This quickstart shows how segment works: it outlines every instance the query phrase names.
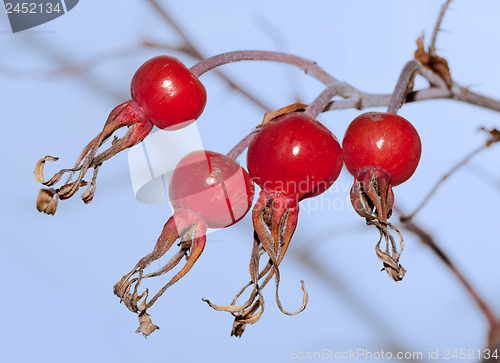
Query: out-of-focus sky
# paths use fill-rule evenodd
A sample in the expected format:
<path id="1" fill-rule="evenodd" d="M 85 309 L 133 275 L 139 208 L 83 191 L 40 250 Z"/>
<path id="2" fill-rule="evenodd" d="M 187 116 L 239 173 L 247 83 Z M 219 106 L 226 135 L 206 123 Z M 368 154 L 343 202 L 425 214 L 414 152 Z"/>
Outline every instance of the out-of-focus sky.
<path id="1" fill-rule="evenodd" d="M 187 277 L 167 291 L 149 312 L 160 329 L 147 340 L 135 334 L 138 319 L 113 296 L 112 287 L 139 259 L 150 252 L 171 211 L 166 205 L 144 205 L 135 200 L 129 175 L 126 151 L 101 167 L 95 201 L 85 206 L 78 197 L 60 203 L 55 217 L 38 213 L 34 206 L 39 187 L 31 175 L 36 161 L 47 154 L 61 157 L 57 163 L 47 167 L 48 172 L 71 166 L 82 148 L 98 133 L 112 108 L 129 98 L 129 82 L 136 69 L 148 58 L 167 51 L 138 46 L 144 40 L 176 46 L 181 39 L 147 1 L 87 0 L 59 19 L 13 35 L 2 7 L 0 18 L 1 187 L 0 246 L 2 277 L 0 353 L 4 362 L 196 362 L 200 361 L 241 362 L 299 360 L 299 352 L 399 351 L 427 353 L 431 350 L 483 348 L 488 325 L 468 294 L 436 256 L 409 233 L 404 231 L 406 245 L 401 261 L 409 273 L 398 285 L 384 274 L 373 249 L 379 235 L 351 210 L 347 197 L 352 178 L 344 169 L 335 187 L 322 196 L 302 203 L 298 227 L 282 269 L 281 297 L 286 309 L 293 310 L 300 305 L 300 281 L 304 279 L 311 298 L 307 310 L 295 317 L 284 316 L 276 307 L 272 285 L 265 288 L 266 310 L 258 324 L 248 326 L 241 340 L 229 336 L 233 317 L 210 309 L 200 298 L 205 297 L 219 304 L 227 303 L 247 280 L 252 231 L 249 215 L 236 226 L 209 235 L 205 252 Z M 442 1 L 251 1 L 162 1 L 161 3 L 206 57 L 231 50 L 256 49 L 285 51 L 314 60 L 332 75 L 366 91 L 390 94 L 404 65 L 413 55 L 416 39 L 424 32 L 429 38 Z M 427 229 L 494 310 L 500 311 L 498 213 L 500 197 L 500 150 L 495 146 L 479 155 L 445 184 L 415 219 Z M 423 153 L 418 170 L 408 182 L 395 188 L 396 202 L 408 212 L 417 205 L 440 177 L 486 139 L 478 127 L 500 127 L 498 113 L 451 101 L 438 100 L 405 105 L 399 113 L 413 122 L 422 139 Z M 448 59 L 454 80 L 478 92 L 500 99 L 499 2 L 456 0 L 446 16 L 438 42 L 439 54 Z M 201 78 L 208 91 L 208 106 L 197 124 L 205 148 L 225 153 L 262 120 L 262 111 L 231 90 L 216 76 L 210 73 Z M 319 83 L 290 66 L 248 62 L 223 67 L 227 74 L 274 109 L 296 101 L 311 102 L 322 89 Z M 348 124 L 361 111 L 347 110 L 326 113 L 318 118 L 341 139 Z M 114 54 L 83 73 L 51 74 L 68 66 L 77 66 L 106 54 Z M 181 53 L 170 52 L 191 66 L 197 61 Z M 357 361 L 373 361 L 362 355 Z M 416 87 L 426 86 L 419 79 Z"/>

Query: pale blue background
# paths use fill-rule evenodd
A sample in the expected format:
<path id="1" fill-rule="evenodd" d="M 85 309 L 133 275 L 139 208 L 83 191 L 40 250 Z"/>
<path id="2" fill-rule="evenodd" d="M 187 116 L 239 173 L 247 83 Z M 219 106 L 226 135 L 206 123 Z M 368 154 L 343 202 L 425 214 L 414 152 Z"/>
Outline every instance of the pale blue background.
<path id="1" fill-rule="evenodd" d="M 309 213 L 315 202 L 303 204 L 299 226 L 282 269 L 282 301 L 291 311 L 300 304 L 299 280 L 305 280 L 311 299 L 305 312 L 292 318 L 278 312 L 271 287 L 266 288 L 266 311 L 258 324 L 248 327 L 241 340 L 230 337 L 231 315 L 213 311 L 200 300 L 204 296 L 217 303 L 227 303 L 247 279 L 252 230 L 249 216 L 235 227 L 210 235 L 204 255 L 185 279 L 165 293 L 151 311 L 155 323 L 162 328 L 147 340 L 134 333 L 138 320 L 112 295 L 113 284 L 150 250 L 171 212 L 167 207 L 141 204 L 135 200 L 129 178 L 126 152 L 101 167 L 95 201 L 85 206 L 78 197 L 61 203 L 55 216 L 41 215 L 34 207 L 39 187 L 31 175 L 36 161 L 47 154 L 62 157 L 53 168 L 71 166 L 83 146 L 97 134 L 112 108 L 129 97 L 129 82 L 136 68 L 150 57 L 165 51 L 136 47 L 144 39 L 175 45 L 180 39 L 146 1 L 80 1 L 70 13 L 30 31 L 12 35 L 5 13 L 0 14 L 0 99 L 2 128 L 0 132 L 1 178 L 0 253 L 2 272 L 0 359 L 5 362 L 271 362 L 288 362 L 292 348 L 302 351 L 365 349 L 372 351 L 424 351 L 449 348 L 482 348 L 486 338 L 486 322 L 464 289 L 436 257 L 408 232 L 402 262 L 408 271 L 405 281 L 395 285 L 381 270 L 373 248 L 379 234 L 347 207 L 347 192 L 353 179 L 344 170 L 337 186 L 324 196 L 340 208 Z M 401 68 L 413 55 L 416 38 L 424 32 L 430 35 L 441 1 L 249 1 L 162 1 L 205 55 L 240 49 L 284 50 L 314 60 L 336 77 L 367 91 L 391 93 Z M 416 219 L 429 230 L 492 307 L 500 311 L 498 214 L 500 180 L 499 146 L 485 152 L 448 181 Z M 440 176 L 485 139 L 478 126 L 500 127 L 499 114 L 451 101 L 429 101 L 405 106 L 400 113 L 412 121 L 420 133 L 424 147 L 420 167 L 409 182 L 395 189 L 397 202 L 407 210 L 414 208 Z M 499 2 L 457 0 L 446 18 L 438 46 L 451 65 L 455 80 L 478 91 L 500 99 Z M 209 92 L 209 102 L 198 126 L 207 149 L 226 152 L 262 119 L 262 111 L 232 92 L 214 74 L 201 77 Z M 288 66 L 259 63 L 226 65 L 225 71 L 275 109 L 295 101 L 296 96 L 309 103 L 321 90 L 319 83 Z M 106 60 L 81 74 L 50 76 L 50 72 L 82 63 L 99 55 L 126 49 L 132 50 Z M 320 118 L 340 139 L 357 110 L 325 113 Z M 196 60 L 172 52 L 190 66 Z M 299 257 L 305 250 L 310 255 L 310 266 Z"/>

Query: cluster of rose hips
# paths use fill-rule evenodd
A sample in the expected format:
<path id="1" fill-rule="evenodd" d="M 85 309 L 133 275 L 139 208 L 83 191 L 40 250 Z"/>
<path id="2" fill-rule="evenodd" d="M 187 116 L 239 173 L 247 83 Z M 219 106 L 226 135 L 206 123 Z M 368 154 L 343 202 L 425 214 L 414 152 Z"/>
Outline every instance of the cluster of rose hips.
<path id="1" fill-rule="evenodd" d="M 388 274 L 397 282 L 403 278 L 406 270 L 398 263 L 403 244 L 401 237 L 399 251 L 390 230 L 400 231 L 387 221 L 391 214 L 394 198 L 392 187 L 404 183 L 414 172 L 420 159 L 421 145 L 417 130 L 405 119 L 393 113 L 369 112 L 358 116 L 347 129 L 341 146 L 331 131 L 316 120 L 316 115 L 309 108 L 302 112 L 285 112 L 271 120 L 254 132 L 248 145 L 247 160 L 248 172 L 230 157 L 216 152 L 203 150 L 191 152 L 180 161 L 173 173 L 169 186 L 169 197 L 175 212 L 166 223 L 152 252 L 140 260 L 134 268 L 115 285 L 114 292 L 130 311 L 139 314 L 140 326 L 138 330 L 146 336 L 158 328 L 152 323 L 147 311 L 164 292 L 188 272 L 202 253 L 205 245 L 207 228 L 225 228 L 241 220 L 252 206 L 255 182 L 261 190 L 252 212 L 252 219 L 255 231 L 250 264 L 250 282 L 242 288 L 229 305 L 221 306 L 205 300 L 214 309 L 232 313 L 235 318 L 231 334 L 240 337 L 247 324 L 253 324 L 259 319 L 264 309 L 263 288 L 274 276 L 276 283 L 276 300 L 281 312 L 292 315 L 302 311 L 308 302 L 308 295 L 302 282 L 303 302 L 298 312 L 290 313 L 283 309 L 278 295 L 279 267 L 288 248 L 297 224 L 300 201 L 323 193 L 336 181 L 344 164 L 354 179 L 351 195 L 351 201 L 357 213 L 380 230 L 380 239 L 376 246 L 376 252 Z M 54 215 L 59 199 L 69 199 L 80 187 L 88 185 L 81 198 L 87 203 L 94 197 L 97 172 L 102 163 L 117 153 L 142 141 L 156 125 L 160 129 L 175 130 L 194 122 L 203 112 L 206 102 L 206 89 L 195 74 L 174 57 L 158 56 L 147 61 L 136 71 L 131 84 L 131 99 L 115 108 L 108 118 L 102 132 L 83 149 L 74 168 L 61 170 L 46 182 L 43 176 L 44 163 L 58 159 L 48 155 L 39 161 L 35 170 L 35 178 L 48 187 L 41 190 L 37 202 L 38 211 Z M 150 299 L 148 290 L 138 291 L 142 280 L 162 275 L 176 267 L 185 257 L 185 265 Z M 154 261 L 162 257 L 179 239 L 179 250 L 162 268 L 144 275 L 144 270 Z M 129 129 L 122 138 L 115 138 L 107 150 L 97 153 L 101 145 L 118 129 L 125 126 Z M 241 305 L 236 305 L 236 301 L 248 287 L 252 288 L 249 298 Z M 65 173 L 71 174 L 65 184 L 58 189 L 50 188 L 58 182 Z M 94 171 L 91 182 L 84 181 L 85 174 L 91 167 Z M 261 270 L 259 263 L 262 256 L 269 260 Z M 386 248 L 379 248 L 384 239 Z"/>

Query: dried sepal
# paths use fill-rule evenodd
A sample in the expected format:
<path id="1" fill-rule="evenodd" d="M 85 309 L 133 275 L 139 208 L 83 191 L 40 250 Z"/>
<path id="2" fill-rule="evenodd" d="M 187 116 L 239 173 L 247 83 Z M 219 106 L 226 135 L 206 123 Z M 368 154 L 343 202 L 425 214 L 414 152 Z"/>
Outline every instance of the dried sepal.
<path id="1" fill-rule="evenodd" d="M 236 315 L 233 324 L 231 331 L 231 336 L 241 337 L 245 329 L 247 324 L 253 324 L 257 322 L 263 314 L 265 305 L 264 300 L 262 296 L 259 291 L 258 297 L 260 297 L 254 302 L 250 308 Z"/>
<path id="2" fill-rule="evenodd" d="M 390 175 L 384 169 L 377 166 L 368 166 L 359 170 L 357 174 L 353 185 L 350 194 L 352 204 L 356 212 L 361 216 L 368 219 L 376 219 L 385 223 L 392 213 L 392 208 L 394 201 L 394 195 L 392 189 Z"/>
<path id="3" fill-rule="evenodd" d="M 431 70 L 437 74 L 443 79 L 447 86 L 451 88 L 454 82 L 453 82 L 447 60 L 435 54 L 425 50 L 423 42 L 423 35 L 417 39 L 417 49 L 414 55 L 415 59 L 416 59 L 422 63 L 422 65 Z"/>
<path id="4" fill-rule="evenodd" d="M 148 314 L 144 311 L 140 313 L 138 317 L 139 321 L 139 326 L 137 330 L 134 332 L 138 333 L 142 333 L 145 338 L 146 338 L 154 331 L 159 329 L 158 325 L 153 324 L 149 314 Z"/>
<path id="5" fill-rule="evenodd" d="M 261 291 L 271 279 L 275 277 L 275 297 L 279 310 L 287 315 L 295 315 L 303 311 L 307 305 L 309 296 L 302 280 L 301 287 L 303 294 L 303 300 L 299 309 L 294 312 L 289 312 L 284 309 L 279 298 L 279 289 L 280 277 L 279 266 L 282 261 L 287 250 L 296 227 L 298 215 L 298 202 L 294 199 L 288 199 L 282 196 L 273 196 L 263 190 L 253 210 L 254 241 L 249 268 L 251 280 L 236 295 L 230 305 L 215 305 L 208 300 L 203 299 L 209 306 L 218 311 L 230 312 L 235 318 L 230 335 L 239 337 L 243 334 L 246 324 L 254 324 L 260 319 L 264 310 L 264 300 Z M 248 287 L 252 287 L 252 291 L 246 302 L 240 306 L 235 304 Z M 270 259 L 261 271 L 259 267 L 262 255 Z"/>
<path id="6" fill-rule="evenodd" d="M 392 190 L 391 179 L 390 175 L 384 169 L 377 166 L 368 166 L 359 170 L 356 177 L 350 193 L 351 202 L 356 212 L 362 217 L 366 219 L 367 225 L 375 225 L 380 233 L 380 238 L 375 247 L 377 256 L 383 263 L 383 268 L 394 281 L 398 282 L 404 278 L 406 271 L 399 262 L 400 257 L 404 247 L 403 237 L 400 231 L 393 225 L 387 221 L 390 217 L 392 213 L 392 207 L 394 203 L 394 195 Z M 394 238 L 388 229 L 395 230 L 400 239 L 399 246 L 399 250 Z M 381 242 L 385 240 L 385 250 L 381 249 Z"/>
<path id="7" fill-rule="evenodd" d="M 490 147 L 493 144 L 497 142 L 500 142 L 500 132 L 498 129 L 494 128 L 490 130 L 485 129 L 487 128 L 481 127 L 480 130 L 484 131 L 490 134 L 490 138 L 486 141 L 486 147 Z"/>
<path id="8" fill-rule="evenodd" d="M 394 281 L 399 282 L 404 278 L 406 271 L 399 262 L 399 260 L 404 248 L 404 241 L 401 232 L 393 225 L 389 223 L 381 223 L 375 220 L 367 220 L 367 225 L 375 225 L 378 229 L 380 233 L 380 238 L 375 248 L 377 256 L 383 263 L 383 268 Z M 391 228 L 397 232 L 400 238 L 399 252 L 394 238 L 388 230 L 387 227 Z M 385 242 L 385 250 L 381 250 L 380 246 L 383 239 Z"/>
<path id="9" fill-rule="evenodd" d="M 105 161 L 118 153 L 142 141 L 149 133 L 153 127 L 152 123 L 145 116 L 142 110 L 134 101 L 130 100 L 116 107 L 109 116 L 103 129 L 81 152 L 73 168 L 66 169 L 62 169 L 53 175 L 52 178 L 46 181 L 43 174 L 46 161 L 57 161 L 58 157 L 46 156 L 38 161 L 35 167 L 34 176 L 38 182 L 46 186 L 52 186 L 58 183 L 64 174 L 69 173 L 69 176 L 65 183 L 56 190 L 58 195 L 61 200 L 71 198 L 79 189 L 79 188 L 88 184 L 83 180 L 89 169 L 94 169 L 93 177 L 89 188 L 82 194 L 82 199 L 85 203 L 89 203 L 92 199 L 94 195 L 96 186 L 96 178 L 99 167 Z M 114 139 L 111 146 L 105 151 L 98 153 L 99 148 L 103 145 L 106 140 L 111 137 L 114 132 L 123 127 L 129 127 L 127 131 L 123 137 Z M 76 173 L 76 177 L 73 181 L 73 179 Z"/>
<path id="10" fill-rule="evenodd" d="M 294 112 L 302 112 L 306 110 L 307 106 L 307 105 L 300 103 L 296 103 L 289 105 L 272 112 L 266 113 L 264 115 L 263 120 L 261 124 L 256 127 L 260 128 L 262 127 L 271 121 L 285 114 L 291 113 Z"/>
<path id="11" fill-rule="evenodd" d="M 56 190 L 57 193 L 60 198 L 64 200 L 65 199 L 67 199 L 72 195 L 68 196 L 68 195 L 73 188 L 79 188 L 87 185 L 90 183 L 83 180 L 78 183 L 78 186 L 76 186 L 76 181 L 64 185 L 60 188 Z"/>
<path id="12" fill-rule="evenodd" d="M 114 285 L 114 292 L 131 312 L 138 313 L 140 318 L 147 311 L 166 290 L 184 276 L 193 266 L 202 253 L 206 242 L 206 233 L 207 227 L 206 223 L 190 211 L 182 209 L 175 212 L 173 216 L 167 221 L 157 242 L 152 252 L 141 259 L 129 273 L 123 276 L 121 280 Z M 143 292 L 139 292 L 139 288 L 143 279 L 160 276 L 170 271 L 180 263 L 185 258 L 186 260 L 185 265 L 149 300 L 149 290 L 145 289 Z M 164 266 L 153 272 L 144 275 L 144 270 L 153 262 L 161 258 L 173 245 L 177 239 L 180 239 L 179 250 Z"/>
<path id="13" fill-rule="evenodd" d="M 90 184 L 88 188 L 82 193 L 81 198 L 84 202 L 86 204 L 90 203 L 92 200 L 94 196 L 96 188 L 96 180 L 99 168 L 101 164 L 98 164 L 94 169 L 92 181 L 87 184 Z"/>
<path id="14" fill-rule="evenodd" d="M 39 192 L 36 203 L 36 207 L 38 211 L 50 215 L 54 215 L 57 208 L 59 198 L 57 194 L 55 189 L 51 188 L 42 188 Z"/>
<path id="15" fill-rule="evenodd" d="M 46 160 L 47 161 L 51 161 L 53 162 L 58 160 L 60 158 L 48 155 L 38 161 L 35 167 L 33 174 L 36 181 L 42 184 L 46 184 L 45 183 L 43 172 Z"/>

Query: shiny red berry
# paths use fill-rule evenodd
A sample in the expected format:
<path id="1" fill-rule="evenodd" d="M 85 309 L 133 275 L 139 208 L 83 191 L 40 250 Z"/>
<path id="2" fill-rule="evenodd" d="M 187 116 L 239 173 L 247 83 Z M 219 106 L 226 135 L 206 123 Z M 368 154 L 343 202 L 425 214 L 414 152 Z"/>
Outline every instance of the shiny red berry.
<path id="1" fill-rule="evenodd" d="M 308 301 L 308 294 L 302 282 L 303 299 L 301 307 L 295 312 L 287 312 L 281 304 L 278 291 L 280 279 L 279 266 L 287 251 L 298 222 L 299 201 L 323 193 L 332 185 L 339 175 L 342 167 L 342 150 L 335 136 L 323 125 L 303 113 L 295 112 L 282 115 L 263 126 L 249 145 L 247 155 L 247 167 L 252 178 L 262 189 L 252 212 L 252 219 L 255 232 L 250 268 L 251 279 L 254 285 L 254 291 L 245 305 L 239 310 L 231 334 L 240 337 L 246 324 L 256 322 L 263 310 L 257 313 L 259 306 L 264 306 L 263 297 L 256 290 L 262 288 L 274 275 L 276 290 L 276 300 L 279 310 L 288 315 L 295 315 L 304 310 Z M 270 261 L 260 273 L 258 268 L 263 249 Z M 247 317 L 241 320 L 240 316 Z"/>
<path id="2" fill-rule="evenodd" d="M 337 140 L 330 130 L 318 122 L 302 113 L 290 113 L 280 117 L 264 126 L 248 147 L 247 162 L 249 173 L 257 184 L 265 191 L 275 191 L 300 200 L 321 194 L 331 186 L 339 175 L 342 167 L 342 150 Z"/>
<path id="3" fill-rule="evenodd" d="M 176 130 L 188 125 L 198 118 L 204 110 L 207 97 L 205 87 L 190 71 L 184 64 L 174 57 L 163 55 L 152 58 L 144 63 L 136 72 L 131 83 L 131 98 L 137 102 L 154 125 L 162 129 Z"/>
<path id="4" fill-rule="evenodd" d="M 416 169 L 420 159 L 421 151 L 421 142 L 417 131 L 409 121 L 396 114 L 376 112 L 367 112 L 354 119 L 346 130 L 342 145 L 345 165 L 349 172 L 355 177 L 362 168 L 371 165 L 381 167 L 390 174 L 392 181 L 392 186 L 398 185 L 409 179 Z"/>
<path id="5" fill-rule="evenodd" d="M 181 209 L 189 210 L 197 215 L 206 222 L 207 226 L 211 228 L 221 228 L 229 226 L 240 220 L 248 211 L 252 203 L 254 194 L 254 187 L 250 176 L 236 161 L 224 155 L 210 151 L 198 150 L 190 153 L 180 160 L 173 173 L 169 188 L 169 197 L 176 212 Z"/>
<path id="6" fill-rule="evenodd" d="M 131 82 L 131 99 L 115 107 L 111 112 L 101 132 L 82 150 L 75 167 L 77 171 L 76 180 L 71 180 L 75 175 L 75 171 L 71 169 L 62 169 L 59 176 L 55 176 L 46 182 L 43 176 L 43 169 L 45 162 L 49 160 L 54 161 L 58 159 L 49 156 L 40 160 L 36 167 L 35 178 L 41 183 L 49 187 L 59 182 L 61 175 L 67 172 L 72 172 L 71 176 L 66 183 L 56 190 L 52 188 L 44 188 L 40 191 L 37 203 L 37 210 L 51 215 L 55 213 L 59 199 L 67 199 L 73 196 L 81 186 L 86 185 L 84 178 L 89 168 L 94 168 L 94 176 L 86 190 L 82 195 L 82 200 L 88 204 L 93 198 L 96 187 L 96 178 L 99 166 L 105 161 L 120 152 L 141 142 L 151 131 L 154 125 L 162 129 L 175 130 L 183 128 L 196 120 L 203 112 L 206 102 L 206 92 L 202 83 L 176 58 L 169 56 L 157 56 L 145 62 L 136 72 Z M 115 139 L 108 149 L 98 154 L 98 150 L 119 128 L 128 127 L 127 131 L 123 137 Z"/>
<path id="7" fill-rule="evenodd" d="M 141 259 L 130 273 L 126 274 L 114 287 L 114 292 L 130 311 L 139 314 L 140 327 L 137 331 L 147 336 L 159 328 L 154 325 L 146 312 L 165 291 L 189 272 L 203 252 L 206 242 L 207 227 L 222 228 L 234 224 L 244 216 L 250 208 L 254 193 L 253 183 L 248 173 L 232 159 L 215 152 L 199 150 L 190 153 L 180 160 L 173 173 L 169 188 L 169 196 L 175 210 L 174 214 L 165 224 L 153 251 Z M 185 259 L 184 264 L 166 284 L 153 297 L 149 296 L 149 289 L 139 292 L 139 287 L 143 279 L 157 277 L 168 273 Z M 158 260 L 167 253 L 178 239 L 179 251 L 175 254 L 158 270 L 144 275 L 144 270 L 153 262 Z"/>

